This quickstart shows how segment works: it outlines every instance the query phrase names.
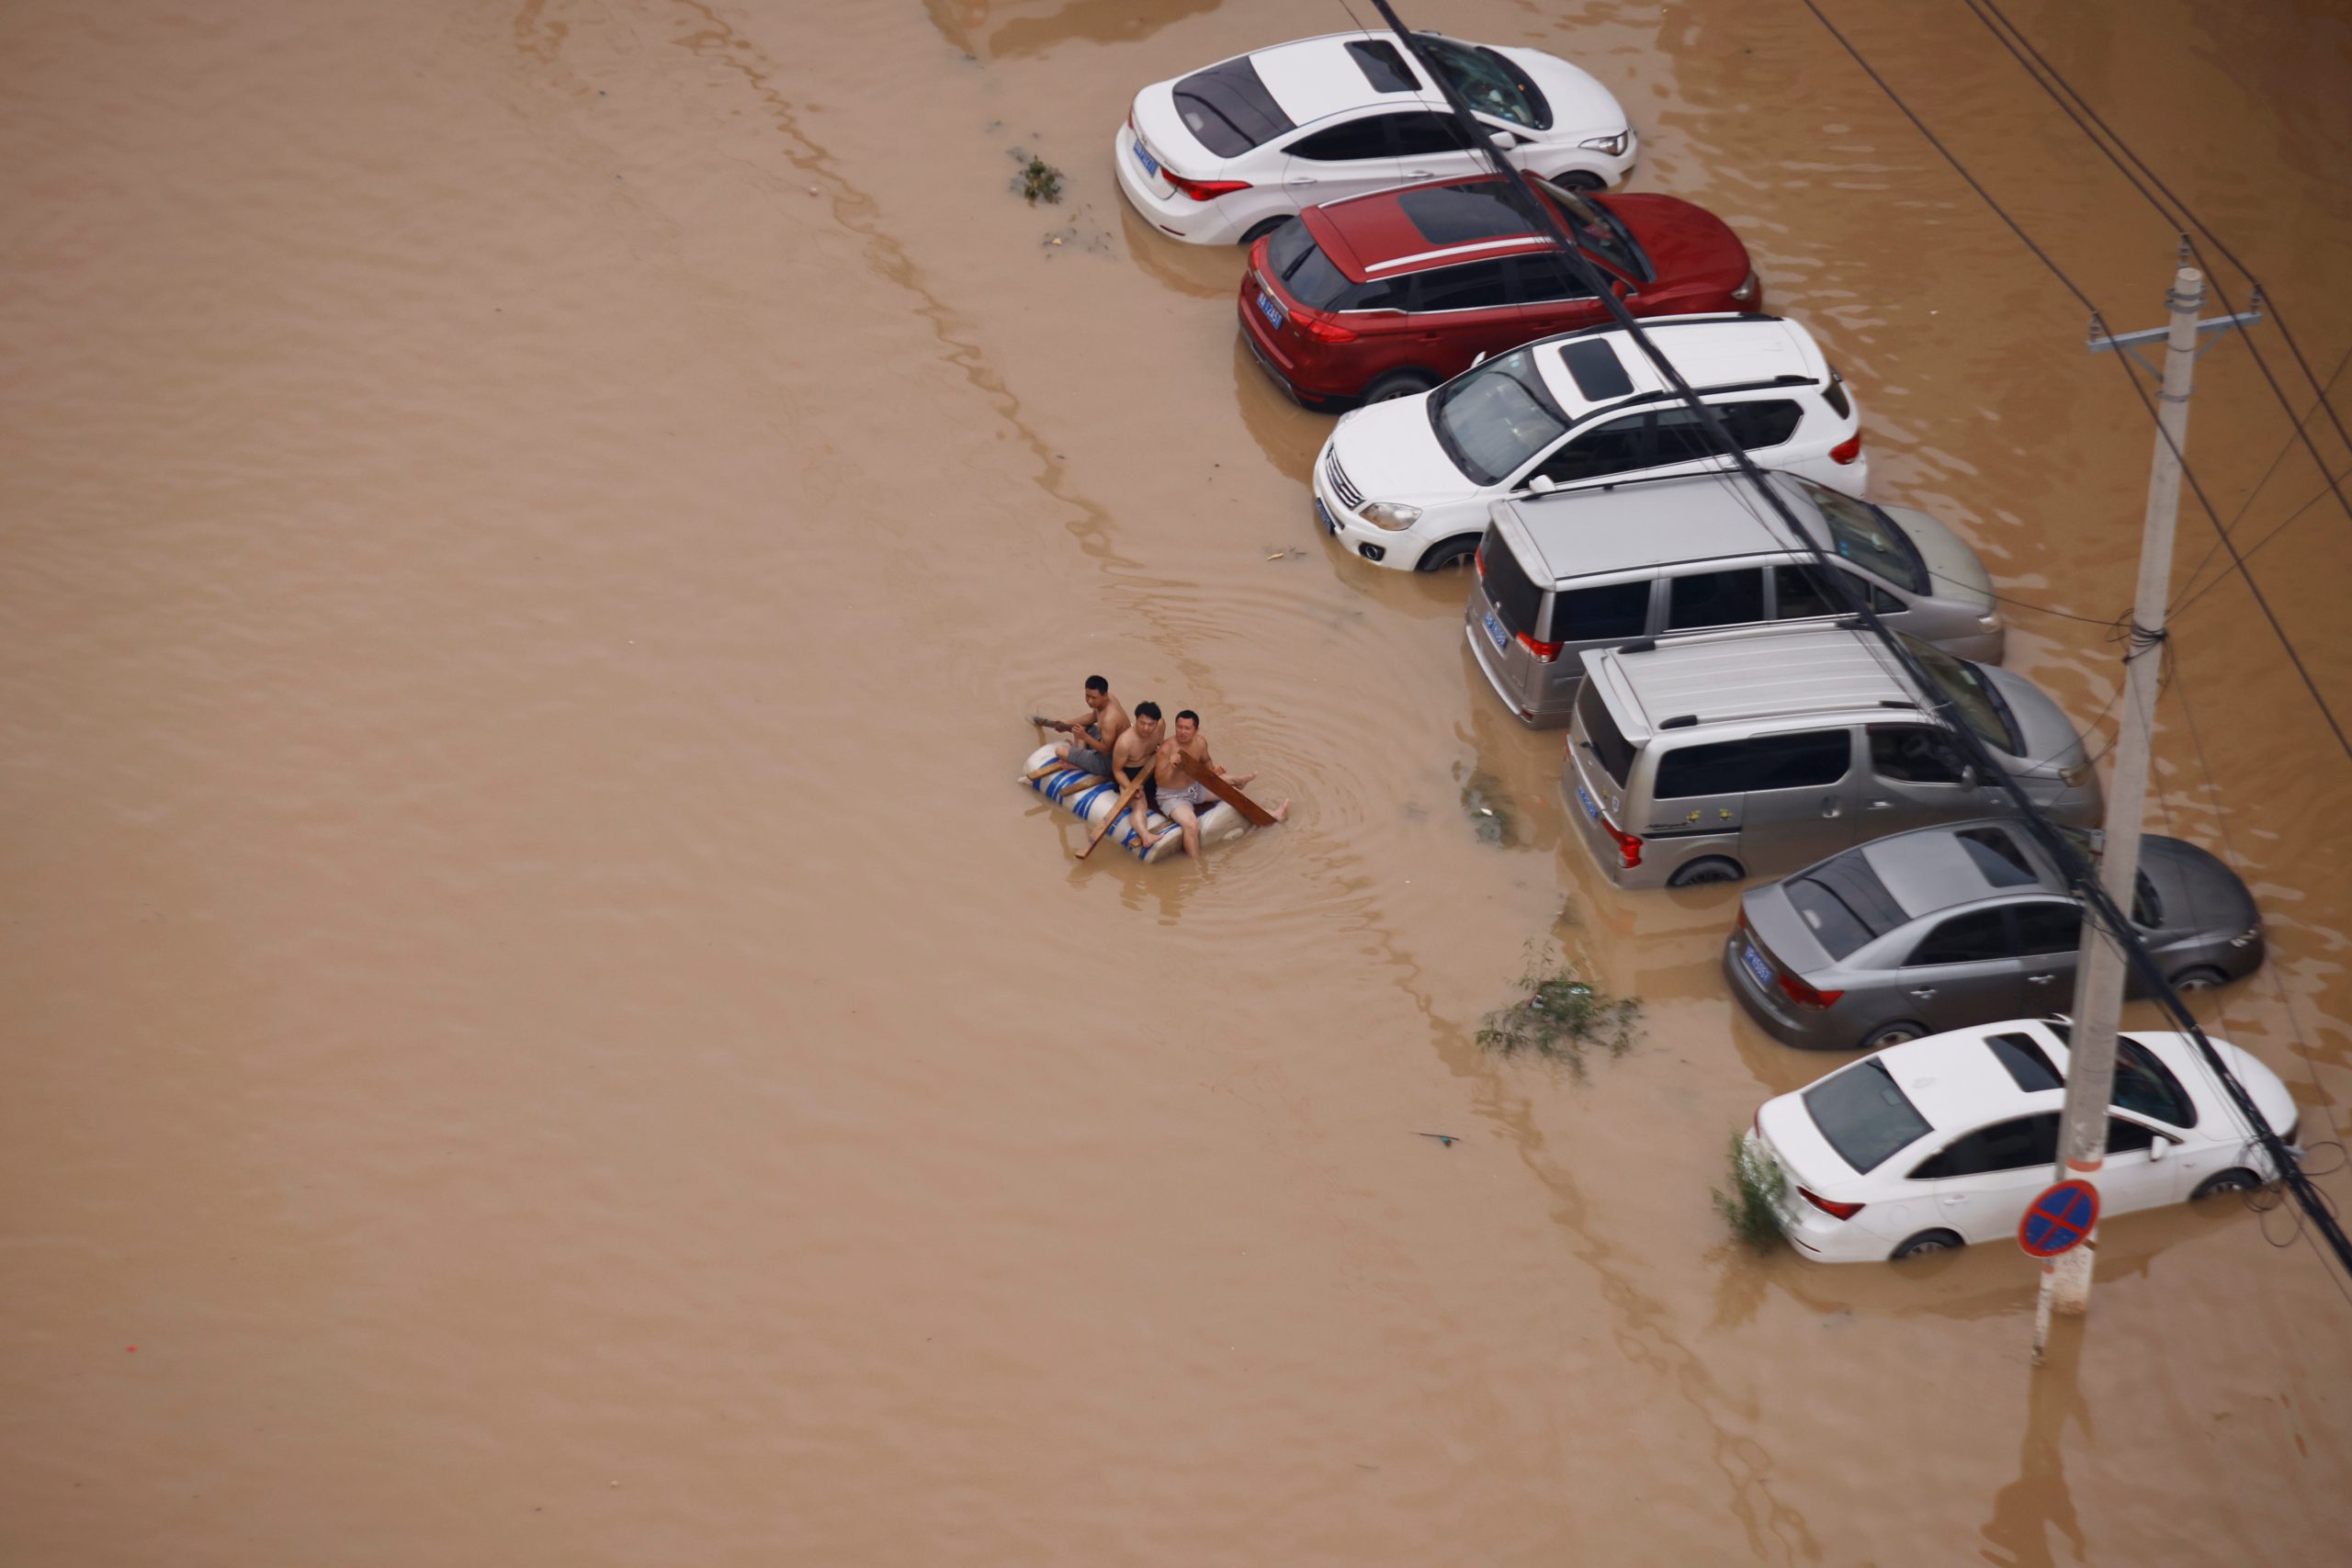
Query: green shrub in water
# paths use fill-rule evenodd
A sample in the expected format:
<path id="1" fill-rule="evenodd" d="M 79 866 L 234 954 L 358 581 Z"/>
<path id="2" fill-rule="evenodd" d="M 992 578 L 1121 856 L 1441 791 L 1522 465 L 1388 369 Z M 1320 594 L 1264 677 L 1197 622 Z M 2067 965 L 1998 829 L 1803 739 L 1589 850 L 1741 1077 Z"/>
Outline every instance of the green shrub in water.
<path id="1" fill-rule="evenodd" d="M 1784 1170 L 1772 1156 L 1735 1130 L 1727 1142 L 1733 1191 L 1711 1190 L 1713 1204 L 1738 1240 L 1759 1252 L 1769 1250 L 1781 1235 L 1774 1209 L 1787 1191 L 1788 1180 Z"/>
<path id="2" fill-rule="evenodd" d="M 1530 1052 L 1563 1063 L 1581 1074 L 1585 1051 L 1597 1045 L 1615 1057 L 1630 1048 L 1641 1004 L 1634 998 L 1611 998 L 1555 959 L 1532 950 L 1529 965 L 1519 983 L 1526 994 L 1522 999 L 1487 1014 L 1476 1037 L 1480 1044 L 1508 1057 Z"/>
<path id="3" fill-rule="evenodd" d="M 1042 200 L 1049 204 L 1057 204 L 1061 196 L 1063 174 L 1036 155 L 1029 155 L 1021 164 L 1020 172 L 1014 185 L 1015 190 L 1033 205 Z M 1023 159 L 1023 153 L 1017 149 L 1013 154 L 1017 162 Z"/>

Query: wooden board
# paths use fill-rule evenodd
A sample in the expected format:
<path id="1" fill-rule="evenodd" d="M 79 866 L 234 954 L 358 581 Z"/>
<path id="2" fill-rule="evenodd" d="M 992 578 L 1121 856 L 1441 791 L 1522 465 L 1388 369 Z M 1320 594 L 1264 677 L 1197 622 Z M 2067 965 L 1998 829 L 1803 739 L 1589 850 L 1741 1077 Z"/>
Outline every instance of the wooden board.
<path id="1" fill-rule="evenodd" d="M 1275 825 L 1276 818 L 1212 771 L 1204 768 L 1195 772 L 1188 768 L 1195 781 L 1213 796 L 1231 806 L 1253 827 L 1266 827 Z"/>

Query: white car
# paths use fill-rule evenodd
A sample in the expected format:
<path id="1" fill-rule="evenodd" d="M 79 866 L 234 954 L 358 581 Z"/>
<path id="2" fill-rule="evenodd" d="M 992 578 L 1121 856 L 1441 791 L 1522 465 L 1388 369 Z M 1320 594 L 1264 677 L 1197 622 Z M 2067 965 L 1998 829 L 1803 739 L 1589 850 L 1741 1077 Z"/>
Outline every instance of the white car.
<path id="1" fill-rule="evenodd" d="M 1472 557 L 1497 500 L 1726 468 L 1628 332 L 1609 325 L 1544 339 L 1486 361 L 1432 390 L 1373 403 L 1342 416 L 1318 455 L 1310 479 L 1318 522 L 1357 555 L 1390 569 L 1434 570 Z M 1797 322 L 1756 315 L 1691 315 L 1648 319 L 1643 329 L 1761 468 L 1792 472 L 1860 499 L 1869 477 L 1858 409 L 1810 333 Z"/>
<path id="2" fill-rule="evenodd" d="M 1804 1256 L 1826 1262 L 1899 1258 L 1979 1242 L 2014 1242 L 2028 1205 L 2052 1183 L 2069 1056 L 2064 1019 L 2006 1022 L 1944 1033 L 1880 1051 L 1762 1107 L 1748 1142 L 1778 1161 L 1788 1181 L 1777 1211 L 1781 1227 Z M 2167 1032 L 2130 1034 L 2120 1039 L 2107 1156 L 2094 1180 L 2104 1217 L 2267 1183 L 2278 1174 L 2187 1035 Z M 2290 1092 L 2275 1074 L 2242 1049 L 2216 1041 L 2214 1046 L 2285 1144 L 2295 1145 L 2297 1111 Z"/>
<path id="3" fill-rule="evenodd" d="M 1492 172 L 1478 149 L 1465 144 L 1442 95 L 1391 34 L 1352 31 L 1291 42 L 1233 58 L 1141 90 L 1114 140 L 1114 161 L 1123 192 L 1152 226 L 1182 241 L 1205 244 L 1250 243 L 1307 207 L 1418 181 Z M 1635 136 L 1614 96 L 1584 71 L 1541 51 L 1494 48 L 1421 33 L 1417 36 L 1513 164 L 1571 186 L 1600 189 L 1622 180 L 1635 162 Z"/>

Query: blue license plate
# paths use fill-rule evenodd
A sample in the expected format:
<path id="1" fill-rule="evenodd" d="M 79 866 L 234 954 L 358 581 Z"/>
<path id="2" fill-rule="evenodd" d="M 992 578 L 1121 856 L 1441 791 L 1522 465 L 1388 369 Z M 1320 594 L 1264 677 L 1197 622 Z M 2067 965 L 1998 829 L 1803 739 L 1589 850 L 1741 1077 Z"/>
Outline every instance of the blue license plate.
<path id="1" fill-rule="evenodd" d="M 1771 966 L 1760 956 L 1752 944 L 1743 942 L 1740 951 L 1740 957 L 1745 966 L 1761 987 L 1770 987 L 1773 983 L 1774 972 Z"/>
<path id="2" fill-rule="evenodd" d="M 1285 324 L 1286 317 L 1281 306 L 1275 302 L 1261 286 L 1257 298 L 1257 306 L 1274 329 L 1278 331 Z"/>
<path id="3" fill-rule="evenodd" d="M 1598 820 L 1601 813 L 1597 803 L 1581 784 L 1576 785 L 1576 795 L 1579 805 L 1589 819 Z"/>
<path id="4" fill-rule="evenodd" d="M 1134 141 L 1133 149 L 1137 161 L 1148 175 L 1156 177 L 1160 174 L 1160 165 L 1137 136 Z"/>
<path id="5" fill-rule="evenodd" d="M 1490 611 L 1482 614 L 1483 628 L 1498 652 L 1506 652 L 1510 640 L 1494 614 Z"/>
<path id="6" fill-rule="evenodd" d="M 1313 498 L 1314 510 L 1318 520 L 1329 534 L 1336 536 L 1339 530 L 1336 521 L 1319 497 Z"/>

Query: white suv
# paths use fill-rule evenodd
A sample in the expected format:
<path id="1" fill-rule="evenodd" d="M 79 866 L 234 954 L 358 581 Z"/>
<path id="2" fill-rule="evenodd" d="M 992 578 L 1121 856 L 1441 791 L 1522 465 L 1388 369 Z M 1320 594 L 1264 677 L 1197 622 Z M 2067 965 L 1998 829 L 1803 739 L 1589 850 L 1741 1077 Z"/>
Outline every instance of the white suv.
<path id="1" fill-rule="evenodd" d="M 1306 207 L 1423 180 L 1490 173 L 1480 149 L 1465 143 L 1442 95 L 1391 34 L 1360 32 L 1329 35 L 1257 51 L 1143 89 L 1114 138 L 1114 161 L 1122 189 L 1139 213 L 1160 231 L 1193 243 L 1249 243 Z M 1422 32 L 1416 36 L 1513 164 L 1571 186 L 1600 189 L 1623 179 L 1634 162 L 1634 135 L 1614 96 L 1583 70 L 1536 50 L 1491 48 Z"/>
<path id="2" fill-rule="evenodd" d="M 1311 483 L 1319 523 L 1363 558 L 1392 569 L 1433 570 L 1471 558 L 1498 499 L 1615 484 L 1633 478 L 1711 472 L 1729 467 L 1629 333 L 1612 325 L 1544 339 L 1485 362 L 1433 390 L 1367 405 L 1342 417 L 1316 459 Z M 1810 333 L 1797 322 L 1759 315 L 1694 315 L 1645 320 L 1643 329 L 1762 468 L 1788 470 L 1860 499 L 1868 479 L 1858 410 Z"/>

